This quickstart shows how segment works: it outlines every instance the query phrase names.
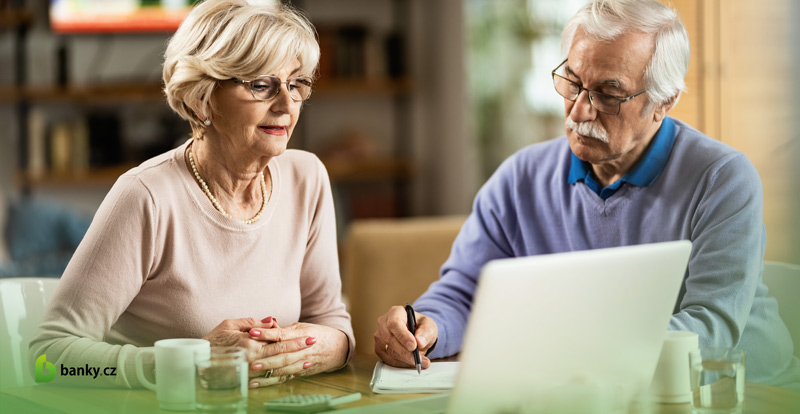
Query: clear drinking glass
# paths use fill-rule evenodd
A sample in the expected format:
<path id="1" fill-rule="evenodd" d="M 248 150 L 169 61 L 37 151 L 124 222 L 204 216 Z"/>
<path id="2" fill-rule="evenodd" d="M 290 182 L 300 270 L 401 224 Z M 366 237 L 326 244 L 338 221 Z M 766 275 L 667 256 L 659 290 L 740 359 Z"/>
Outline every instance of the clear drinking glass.
<path id="1" fill-rule="evenodd" d="M 202 412 L 227 413 L 245 413 L 247 408 L 248 384 L 247 380 L 248 368 L 245 349 L 240 347 L 211 347 L 209 360 L 201 360 L 196 363 L 196 408 Z"/>
<path id="2" fill-rule="evenodd" d="M 732 348 L 701 348 L 690 353 L 690 365 L 693 412 L 703 414 L 717 414 L 742 413 L 744 404 L 745 380 L 745 355 L 744 351 Z"/>

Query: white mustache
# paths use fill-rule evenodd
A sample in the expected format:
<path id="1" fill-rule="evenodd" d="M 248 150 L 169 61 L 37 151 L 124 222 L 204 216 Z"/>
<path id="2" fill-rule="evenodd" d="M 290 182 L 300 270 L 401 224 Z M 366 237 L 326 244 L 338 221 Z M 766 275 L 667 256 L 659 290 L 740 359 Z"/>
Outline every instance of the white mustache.
<path id="1" fill-rule="evenodd" d="M 599 123 L 591 122 L 584 122 L 576 123 L 567 115 L 565 122 L 565 127 L 570 130 L 572 130 L 581 135 L 599 140 L 605 143 L 609 143 L 609 137 L 607 131 Z"/>

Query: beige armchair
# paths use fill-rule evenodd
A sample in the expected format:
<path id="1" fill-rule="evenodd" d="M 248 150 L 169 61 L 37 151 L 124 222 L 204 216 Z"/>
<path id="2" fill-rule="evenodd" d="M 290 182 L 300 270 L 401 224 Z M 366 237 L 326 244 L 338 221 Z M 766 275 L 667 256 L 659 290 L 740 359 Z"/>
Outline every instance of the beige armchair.
<path id="1" fill-rule="evenodd" d="M 454 240 L 467 216 L 444 216 L 419 218 L 356 220 L 350 225 L 342 253 L 343 263 L 343 290 L 352 319 L 356 342 L 356 353 L 369 354 L 374 352 L 373 334 L 377 328 L 377 318 L 382 315 L 393 305 L 403 305 L 407 302 L 411 303 L 423 293 L 432 282 L 438 279 L 440 267 L 448 257 Z"/>

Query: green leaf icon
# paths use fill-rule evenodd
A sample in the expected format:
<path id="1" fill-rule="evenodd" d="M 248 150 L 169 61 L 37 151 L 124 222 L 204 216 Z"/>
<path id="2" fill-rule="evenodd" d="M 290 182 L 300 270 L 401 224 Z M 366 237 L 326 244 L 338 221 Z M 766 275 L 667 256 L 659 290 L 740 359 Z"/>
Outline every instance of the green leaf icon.
<path id="1" fill-rule="evenodd" d="M 35 383 L 50 382 L 55 378 L 56 374 L 56 370 L 54 365 L 46 360 L 46 356 L 44 354 L 37 358 L 35 365 Z"/>

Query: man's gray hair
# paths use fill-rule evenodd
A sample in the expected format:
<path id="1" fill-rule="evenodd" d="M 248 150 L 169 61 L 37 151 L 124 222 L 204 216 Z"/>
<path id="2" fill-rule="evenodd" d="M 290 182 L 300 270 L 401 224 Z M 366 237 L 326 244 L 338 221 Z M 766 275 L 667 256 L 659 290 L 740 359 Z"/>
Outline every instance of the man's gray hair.
<path id="1" fill-rule="evenodd" d="M 685 90 L 685 77 L 689 67 L 690 49 L 688 35 L 676 11 L 669 7 L 655 0 L 594 0 L 581 8 L 567 23 L 562 33 L 561 48 L 565 58 L 568 54 L 575 34 L 579 27 L 590 37 L 606 42 L 613 41 L 623 34 L 636 31 L 654 35 L 655 49 L 652 57 L 646 68 L 644 77 L 651 104 L 662 104 L 667 102 L 674 96 Z"/>

